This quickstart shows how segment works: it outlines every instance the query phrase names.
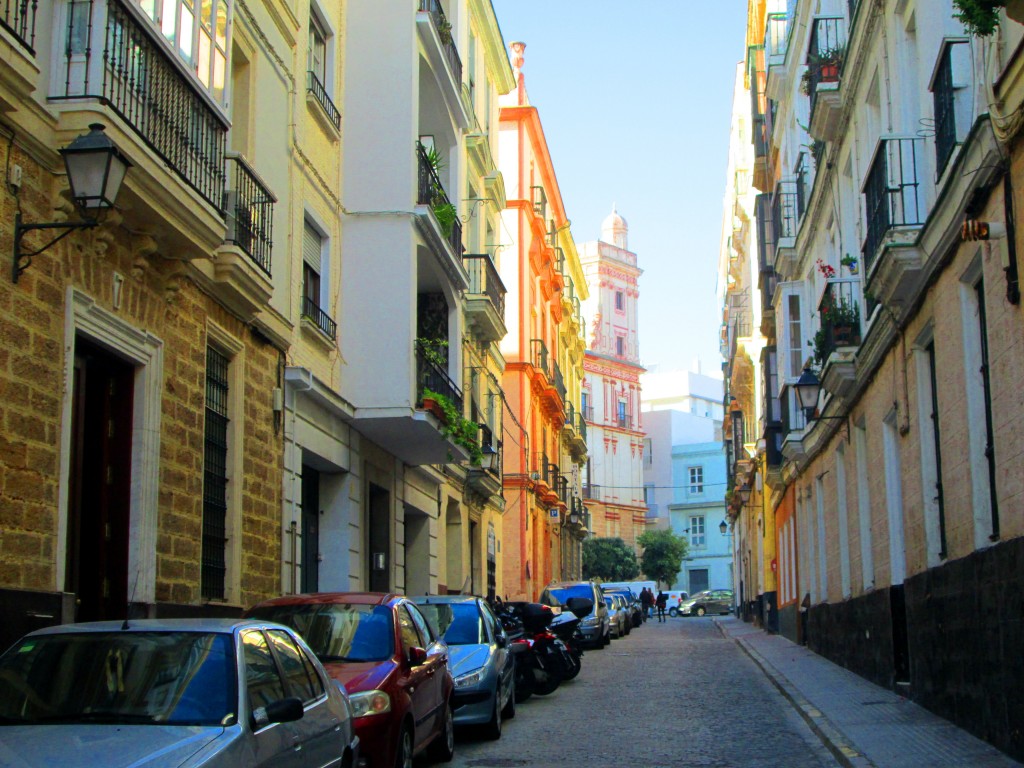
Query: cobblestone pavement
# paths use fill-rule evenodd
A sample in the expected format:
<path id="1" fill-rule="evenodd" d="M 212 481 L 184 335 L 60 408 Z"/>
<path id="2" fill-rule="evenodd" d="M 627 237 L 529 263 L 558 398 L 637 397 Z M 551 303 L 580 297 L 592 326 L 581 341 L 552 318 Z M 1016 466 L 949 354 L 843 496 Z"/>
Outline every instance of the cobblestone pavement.
<path id="1" fill-rule="evenodd" d="M 560 766 L 610 768 L 833 768 L 839 764 L 748 656 L 716 628 L 711 617 L 670 619 L 665 623 L 650 621 L 604 650 L 586 652 L 581 674 L 548 697 L 534 697 L 518 705 L 515 719 L 506 723 L 501 740 L 487 741 L 472 733 L 459 733 L 452 768 L 556 768 Z M 417 768 L 435 765 L 418 759 Z"/>

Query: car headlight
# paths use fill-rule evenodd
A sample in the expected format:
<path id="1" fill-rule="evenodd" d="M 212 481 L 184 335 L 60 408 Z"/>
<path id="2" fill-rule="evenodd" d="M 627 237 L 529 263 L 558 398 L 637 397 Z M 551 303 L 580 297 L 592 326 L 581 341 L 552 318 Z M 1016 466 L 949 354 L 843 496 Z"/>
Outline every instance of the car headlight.
<path id="1" fill-rule="evenodd" d="M 485 675 L 485 669 L 482 667 L 472 671 L 458 676 L 454 678 L 454 684 L 456 688 L 465 688 L 475 686 L 481 682 Z"/>
<path id="2" fill-rule="evenodd" d="M 591 616 L 582 620 L 581 626 L 590 627 L 596 626 L 600 623 L 600 619 L 596 616 Z"/>
<path id="3" fill-rule="evenodd" d="M 350 702 L 353 712 L 353 717 L 359 717 L 382 714 L 391 711 L 391 704 L 389 695 L 383 691 L 377 690 L 350 694 Z"/>

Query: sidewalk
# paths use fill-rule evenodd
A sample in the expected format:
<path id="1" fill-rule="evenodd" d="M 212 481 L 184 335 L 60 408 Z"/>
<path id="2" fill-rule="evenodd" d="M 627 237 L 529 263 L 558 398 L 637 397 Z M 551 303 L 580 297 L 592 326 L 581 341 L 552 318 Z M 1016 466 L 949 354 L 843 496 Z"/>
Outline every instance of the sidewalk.
<path id="1" fill-rule="evenodd" d="M 1002 768 L 1022 765 L 986 743 L 907 699 L 874 684 L 779 635 L 774 635 L 732 617 L 722 617 L 714 620 L 723 635 L 736 641 L 765 673 L 774 686 L 787 698 L 842 765 L 851 768 Z"/>

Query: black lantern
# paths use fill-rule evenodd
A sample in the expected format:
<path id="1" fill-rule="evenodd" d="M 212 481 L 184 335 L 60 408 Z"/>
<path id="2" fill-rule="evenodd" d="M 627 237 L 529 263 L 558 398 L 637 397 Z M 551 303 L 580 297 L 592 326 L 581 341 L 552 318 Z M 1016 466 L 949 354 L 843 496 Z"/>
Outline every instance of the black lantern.
<path id="1" fill-rule="evenodd" d="M 740 500 L 742 504 L 746 504 L 749 500 L 751 495 L 751 489 L 749 484 L 745 484 L 737 490 L 738 495 Z"/>
<path id="2" fill-rule="evenodd" d="M 78 137 L 60 152 L 64 159 L 72 197 L 75 204 L 85 211 L 109 209 L 113 206 L 127 170 L 131 165 L 105 133 L 103 124 L 95 123 L 89 126 L 90 133 Z"/>
<path id="3" fill-rule="evenodd" d="M 485 470 L 497 470 L 499 455 L 492 445 L 485 443 L 482 447 L 482 452 L 480 464 L 480 467 Z"/>
<path id="4" fill-rule="evenodd" d="M 98 223 L 97 214 L 113 206 L 130 163 L 106 135 L 102 123 L 90 124 L 90 132 L 77 138 L 60 151 L 65 163 L 72 199 L 82 215 L 82 221 L 61 222 L 23 223 L 20 211 L 15 216 L 14 239 L 14 256 L 12 268 L 12 279 L 16 283 L 21 273 L 30 266 L 32 257 L 42 252 L 75 230 L 95 227 Z M 22 239 L 28 231 L 60 228 L 65 231 L 36 250 L 26 252 L 21 249 Z"/>
<path id="5" fill-rule="evenodd" d="M 728 526 L 727 522 L 723 519 L 719 525 L 719 529 L 722 535 L 726 535 L 728 531 Z"/>
<path id="6" fill-rule="evenodd" d="M 804 411 L 806 417 L 809 421 L 814 418 L 814 414 L 817 408 L 818 399 L 821 387 L 820 381 L 809 366 L 804 368 L 802 373 L 795 385 L 798 401 L 800 406 Z"/>

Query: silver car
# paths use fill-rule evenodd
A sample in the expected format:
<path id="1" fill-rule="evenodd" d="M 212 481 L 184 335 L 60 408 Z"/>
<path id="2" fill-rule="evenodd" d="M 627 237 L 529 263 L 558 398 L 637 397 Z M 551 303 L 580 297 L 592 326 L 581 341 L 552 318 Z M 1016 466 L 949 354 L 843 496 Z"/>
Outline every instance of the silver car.
<path id="1" fill-rule="evenodd" d="M 611 625 L 611 631 L 612 637 L 617 638 L 623 637 L 631 631 L 631 623 L 625 602 L 621 595 L 605 593 L 603 598 L 608 608 Z"/>
<path id="2" fill-rule="evenodd" d="M 350 706 L 342 687 L 332 682 L 305 643 L 290 628 L 266 622 L 223 619 L 183 619 L 101 622 L 55 626 L 29 633 L 0 657 L 0 755 L 14 756 L 19 767 L 105 768 L 126 766 L 190 768 L 224 766 L 354 766 L 358 761 L 358 739 L 354 734 Z"/>
<path id="3" fill-rule="evenodd" d="M 486 737 L 500 739 L 503 719 L 511 719 L 515 714 L 514 679 L 514 663 L 506 633 L 486 601 L 478 597 L 453 595 L 449 596 L 423 596 L 410 598 L 447 645 L 455 687 L 452 698 L 455 725 L 482 725 Z"/>

